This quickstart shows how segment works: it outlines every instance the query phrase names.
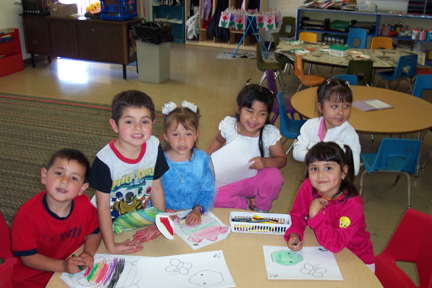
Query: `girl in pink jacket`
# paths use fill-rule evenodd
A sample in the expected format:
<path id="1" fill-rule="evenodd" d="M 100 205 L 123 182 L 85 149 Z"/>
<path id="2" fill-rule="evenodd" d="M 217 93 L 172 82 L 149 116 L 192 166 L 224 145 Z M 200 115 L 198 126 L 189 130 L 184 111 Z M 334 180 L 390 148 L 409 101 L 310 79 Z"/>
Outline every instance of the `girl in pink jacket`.
<path id="1" fill-rule="evenodd" d="M 334 253 L 341 251 L 345 247 L 356 255 L 374 272 L 375 264 L 373 249 L 370 239 L 370 233 L 366 231 L 366 225 L 363 210 L 363 201 L 353 183 L 354 179 L 354 169 L 352 151 L 348 145 L 340 145 L 334 142 L 320 142 L 311 148 L 306 156 L 306 163 L 307 167 L 306 178 L 299 190 L 296 197 L 290 214 L 292 221 L 292 225 L 286 232 L 284 236 L 289 248 L 294 251 L 302 250 L 303 231 L 308 224 L 314 231 L 318 241 L 323 247 Z"/>

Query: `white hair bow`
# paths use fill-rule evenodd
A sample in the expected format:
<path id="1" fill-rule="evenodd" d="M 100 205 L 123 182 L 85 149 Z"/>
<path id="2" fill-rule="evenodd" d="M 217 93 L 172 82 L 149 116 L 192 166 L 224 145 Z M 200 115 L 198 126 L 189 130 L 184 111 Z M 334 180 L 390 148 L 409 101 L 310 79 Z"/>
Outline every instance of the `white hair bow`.
<path id="1" fill-rule="evenodd" d="M 182 103 L 182 107 L 187 108 L 194 112 L 195 113 L 197 113 L 197 106 L 192 103 L 185 100 Z"/>
<path id="2" fill-rule="evenodd" d="M 171 112 L 176 108 L 177 108 L 177 105 L 173 102 L 168 102 L 164 104 L 162 108 L 162 113 L 163 115 L 167 115 Z"/>

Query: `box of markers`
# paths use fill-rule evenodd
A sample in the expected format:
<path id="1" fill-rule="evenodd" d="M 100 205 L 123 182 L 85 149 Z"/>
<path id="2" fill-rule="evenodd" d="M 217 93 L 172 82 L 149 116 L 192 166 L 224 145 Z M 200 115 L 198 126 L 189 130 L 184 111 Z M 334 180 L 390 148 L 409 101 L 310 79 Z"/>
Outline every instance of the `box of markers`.
<path id="1" fill-rule="evenodd" d="M 291 225 L 291 219 L 290 215 L 286 214 L 261 213 L 251 212 L 230 212 L 230 224 L 232 232 L 245 233 L 267 234 L 278 235 L 283 235 L 286 231 Z"/>

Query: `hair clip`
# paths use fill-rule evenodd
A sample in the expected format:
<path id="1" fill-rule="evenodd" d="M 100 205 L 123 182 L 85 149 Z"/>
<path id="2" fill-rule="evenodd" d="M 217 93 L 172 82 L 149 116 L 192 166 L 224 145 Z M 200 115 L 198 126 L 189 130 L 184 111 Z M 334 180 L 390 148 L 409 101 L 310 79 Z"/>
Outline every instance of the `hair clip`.
<path id="1" fill-rule="evenodd" d="M 164 104 L 162 108 L 162 113 L 163 115 L 167 115 L 171 112 L 176 108 L 177 108 L 177 105 L 173 102 L 168 102 Z"/>
<path id="2" fill-rule="evenodd" d="M 346 84 L 349 88 L 350 87 L 349 83 L 350 85 L 349 81 L 345 81 L 345 86 Z"/>
<path id="3" fill-rule="evenodd" d="M 197 113 L 197 106 L 192 103 L 185 100 L 182 102 L 182 106 L 183 108 L 187 108 L 189 109 L 195 113 Z"/>
<path id="4" fill-rule="evenodd" d="M 339 140 L 332 141 L 337 144 L 338 144 L 340 148 L 341 148 L 344 153 L 346 153 L 346 150 L 344 144 L 341 140 L 337 139 Z"/>
<path id="5" fill-rule="evenodd" d="M 331 79 L 329 77 L 327 80 L 326 78 L 327 85 L 329 85 L 331 81 Z"/>

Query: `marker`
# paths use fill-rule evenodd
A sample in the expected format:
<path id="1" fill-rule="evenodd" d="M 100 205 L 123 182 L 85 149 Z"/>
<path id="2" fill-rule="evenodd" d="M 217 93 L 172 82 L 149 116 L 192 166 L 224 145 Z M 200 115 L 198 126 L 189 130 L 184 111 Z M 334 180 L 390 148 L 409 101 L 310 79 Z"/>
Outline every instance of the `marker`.
<path id="1" fill-rule="evenodd" d="M 79 271 L 83 271 L 84 270 L 82 266 L 78 265 L 78 268 L 81 270 Z M 75 254 L 72 254 L 72 257 L 76 257 Z"/>

